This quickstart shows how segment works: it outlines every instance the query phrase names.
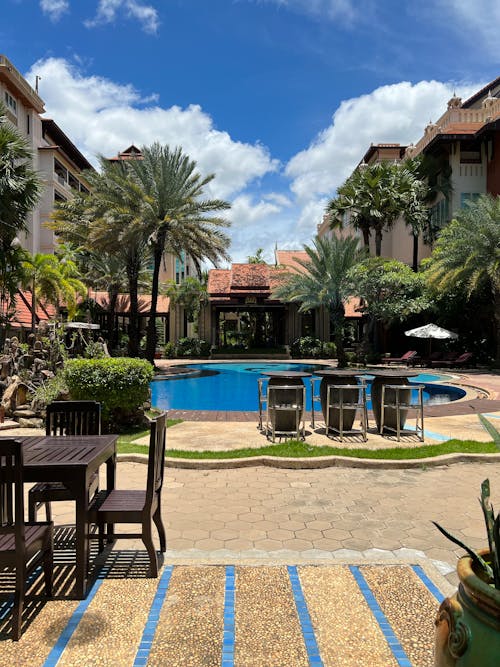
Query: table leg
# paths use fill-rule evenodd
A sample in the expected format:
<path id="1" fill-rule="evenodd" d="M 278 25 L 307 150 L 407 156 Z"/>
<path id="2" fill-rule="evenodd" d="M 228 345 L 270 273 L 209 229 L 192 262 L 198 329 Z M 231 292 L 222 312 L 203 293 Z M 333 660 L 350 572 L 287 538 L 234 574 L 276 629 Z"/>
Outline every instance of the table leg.
<path id="1" fill-rule="evenodd" d="M 106 462 L 107 491 L 109 492 L 115 488 L 116 480 L 116 451 Z M 110 543 L 114 542 L 114 524 L 107 524 L 107 542 Z"/>
<path id="2" fill-rule="evenodd" d="M 84 479 L 77 485 L 75 497 L 76 501 L 76 567 L 75 597 L 78 599 L 84 599 L 87 593 L 88 544 L 88 489 Z"/>

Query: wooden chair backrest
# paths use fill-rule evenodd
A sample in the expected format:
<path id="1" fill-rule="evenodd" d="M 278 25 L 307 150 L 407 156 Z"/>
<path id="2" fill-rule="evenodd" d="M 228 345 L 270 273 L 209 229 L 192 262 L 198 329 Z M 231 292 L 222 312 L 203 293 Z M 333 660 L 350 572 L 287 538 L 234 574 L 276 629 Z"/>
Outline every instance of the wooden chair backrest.
<path id="1" fill-rule="evenodd" d="M 24 557 L 25 547 L 24 502 L 23 473 L 23 463 L 22 442 L 12 439 L 1 439 L 0 444 L 0 544 L 2 535 L 9 534 L 14 534 L 16 551 L 22 561 Z M 1 549 L 0 551 L 0 563 L 1 561 Z"/>
<path id="2" fill-rule="evenodd" d="M 150 441 L 148 463 L 147 488 L 146 495 L 146 504 L 150 505 L 155 495 L 160 493 L 162 488 L 163 482 L 165 458 L 167 414 L 164 412 L 151 422 Z"/>
<path id="3" fill-rule="evenodd" d="M 100 435 L 101 431 L 101 403 L 94 401 L 55 401 L 47 406 L 46 415 L 46 435 L 51 436 L 88 435 Z"/>

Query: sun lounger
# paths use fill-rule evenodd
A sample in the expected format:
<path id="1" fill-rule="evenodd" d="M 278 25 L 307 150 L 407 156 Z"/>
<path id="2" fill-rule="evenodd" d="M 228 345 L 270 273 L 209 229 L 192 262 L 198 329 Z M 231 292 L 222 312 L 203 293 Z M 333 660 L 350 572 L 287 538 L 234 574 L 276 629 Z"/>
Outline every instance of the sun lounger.
<path id="1" fill-rule="evenodd" d="M 412 359 L 417 356 L 417 351 L 413 350 L 409 350 L 405 354 L 398 358 L 389 358 L 385 360 L 388 364 L 395 363 L 402 364 L 407 363 L 405 364 L 409 365 Z"/>

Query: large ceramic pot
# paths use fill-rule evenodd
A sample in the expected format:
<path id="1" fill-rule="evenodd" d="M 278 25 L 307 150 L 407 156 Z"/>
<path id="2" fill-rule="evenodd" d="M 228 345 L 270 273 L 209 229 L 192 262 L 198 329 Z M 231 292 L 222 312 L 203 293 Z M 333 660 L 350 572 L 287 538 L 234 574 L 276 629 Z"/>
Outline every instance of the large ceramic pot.
<path id="1" fill-rule="evenodd" d="M 409 403 L 411 398 L 411 385 L 406 374 L 396 375 L 397 374 L 385 376 L 381 374 L 374 376 L 371 388 L 371 394 L 372 406 L 377 428 L 380 432 L 381 417 L 382 385 L 399 385 L 408 386 L 408 390 L 400 390 L 400 401 Z M 384 426 L 394 431 L 397 426 L 397 411 L 393 408 L 384 408 Z M 408 410 L 400 407 L 400 428 L 404 429 Z M 395 403 L 395 391 L 390 389 L 385 392 L 386 403 Z M 416 373 L 411 375 L 417 375 Z"/>
<path id="2" fill-rule="evenodd" d="M 478 576 L 474 570 L 470 556 L 464 556 L 458 561 L 457 570 L 460 582 L 456 593 L 441 604 L 436 621 L 436 634 L 435 667 L 500 667 L 500 591 L 495 589 Z M 487 559 L 488 552 L 482 552 L 483 557 Z"/>
<path id="3" fill-rule="evenodd" d="M 297 415 L 294 409 L 288 410 L 280 410 L 276 411 L 275 420 L 275 431 L 285 433 L 294 433 L 297 429 Z M 302 387 L 303 383 L 302 379 L 294 377 L 279 378 L 271 377 L 269 381 L 269 386 L 283 387 L 283 385 L 288 386 L 295 386 Z M 296 404 L 297 394 L 294 390 L 283 390 L 280 394 L 280 401 L 284 404 L 288 403 L 292 405 Z M 304 406 L 299 412 L 299 421 L 302 420 Z"/>
<path id="4" fill-rule="evenodd" d="M 320 386 L 320 394 L 322 410 L 325 421 L 328 422 L 330 427 L 338 431 L 340 427 L 340 409 L 331 407 L 330 410 L 329 420 L 327 420 L 327 393 L 329 385 L 357 385 L 356 374 L 339 374 L 331 377 L 329 376 L 323 377 Z M 352 429 L 356 414 L 356 408 L 343 408 L 343 427 L 344 431 L 348 431 Z M 359 400 L 359 389 L 349 389 L 343 391 L 343 399 L 345 403 L 357 403 Z M 330 397 L 331 403 L 339 403 L 339 390 L 331 390 Z"/>

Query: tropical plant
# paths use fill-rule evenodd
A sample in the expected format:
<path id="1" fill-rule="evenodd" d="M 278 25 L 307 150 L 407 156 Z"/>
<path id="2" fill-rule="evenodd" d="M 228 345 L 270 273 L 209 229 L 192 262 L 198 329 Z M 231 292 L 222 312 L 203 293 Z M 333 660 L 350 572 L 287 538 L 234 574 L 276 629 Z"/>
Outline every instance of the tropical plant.
<path id="1" fill-rule="evenodd" d="M 78 295 L 82 296 L 86 295 L 86 287 L 79 278 L 76 266 L 72 261 L 60 261 L 55 255 L 38 253 L 32 256 L 26 254 L 23 264 L 23 273 L 22 282 L 23 286 L 31 291 L 32 299 L 31 307 L 32 315 L 32 331 L 36 330 L 36 309 L 37 301 L 41 299 L 54 305 L 58 315 L 62 301 L 67 306 L 69 319 L 73 318 L 76 312 Z"/>
<path id="2" fill-rule="evenodd" d="M 57 206 L 50 226 L 60 238 L 78 248 L 86 255 L 99 254 L 114 258 L 125 270 L 130 301 L 128 349 L 130 356 L 139 356 L 139 314 L 138 297 L 142 272 L 150 260 L 150 251 L 142 219 L 142 190 L 127 175 L 126 167 L 121 163 L 116 165 L 101 157 L 100 162 L 101 172 L 87 171 L 86 176 L 91 188 L 91 195 L 79 194 L 72 199 Z"/>
<path id="3" fill-rule="evenodd" d="M 491 293 L 496 332 L 496 344 L 495 365 L 500 367 L 500 196 L 483 195 L 475 201 L 471 202 L 457 213 L 456 217 L 440 234 L 425 273 L 428 281 L 434 288 L 446 291 L 457 286 L 464 289 L 470 296 L 486 286 Z"/>
<path id="4" fill-rule="evenodd" d="M 394 321 L 401 321 L 428 308 L 430 302 L 425 290 L 425 282 L 422 274 L 416 273 L 407 265 L 397 260 L 378 257 L 372 257 L 353 267 L 348 277 L 357 294 L 362 298 L 362 304 L 360 309 L 367 317 L 368 321 L 365 327 L 363 344 L 365 352 L 369 352 L 369 343 L 372 339 L 377 350 L 376 334 L 377 330 L 377 322 L 388 324 Z"/>
<path id="5" fill-rule="evenodd" d="M 168 281 L 165 287 L 165 293 L 170 299 L 171 305 L 178 305 L 184 308 L 188 321 L 193 323 L 197 323 L 201 309 L 208 301 L 207 284 L 193 277 L 187 277 L 180 284 L 176 284 L 175 281 Z"/>
<path id="6" fill-rule="evenodd" d="M 300 313 L 323 306 L 328 310 L 336 348 L 339 368 L 345 366 L 346 362 L 343 339 L 343 329 L 345 321 L 344 300 L 354 292 L 353 285 L 346 280 L 352 268 L 363 260 L 366 254 L 359 246 L 359 240 L 353 236 L 325 238 L 315 236 L 312 246 L 303 246 L 309 258 L 304 260 L 297 258 L 296 262 L 302 267 L 302 271 L 295 273 L 286 273 L 282 283 L 273 291 L 273 297 L 285 301 L 298 303 Z"/>
<path id="7" fill-rule="evenodd" d="M 266 264 L 266 262 L 263 256 L 264 250 L 263 248 L 258 248 L 255 254 L 256 255 L 251 255 L 247 257 L 249 265 L 250 264 Z"/>
<path id="8" fill-rule="evenodd" d="M 332 228 L 342 228 L 347 224 L 362 233 L 365 246 L 368 247 L 372 233 L 375 237 L 375 254 L 380 257 L 383 232 L 391 228 L 400 215 L 418 234 L 427 218 L 427 211 L 424 203 L 425 185 L 403 164 L 385 161 L 368 165 L 362 163 L 337 190 L 337 196 L 330 201 L 326 211 L 330 215 Z"/>
<path id="9" fill-rule="evenodd" d="M 231 207 L 228 202 L 217 199 L 204 199 L 205 190 L 214 178 L 214 173 L 203 177 L 196 169 L 196 162 L 190 159 L 179 147 L 173 150 L 154 142 L 151 146 L 141 148 L 142 159 L 125 162 L 129 177 L 136 185 L 140 193 L 141 222 L 150 244 L 153 258 L 151 301 L 147 333 L 146 358 L 153 362 L 155 353 L 157 332 L 155 326 L 159 288 L 159 274 L 163 253 L 168 252 L 180 257 L 184 251 L 190 257 L 200 272 L 202 261 L 207 260 L 216 265 L 220 259 L 230 259 L 227 250 L 230 240 L 220 229 L 230 226 L 228 221 L 213 214 Z"/>

